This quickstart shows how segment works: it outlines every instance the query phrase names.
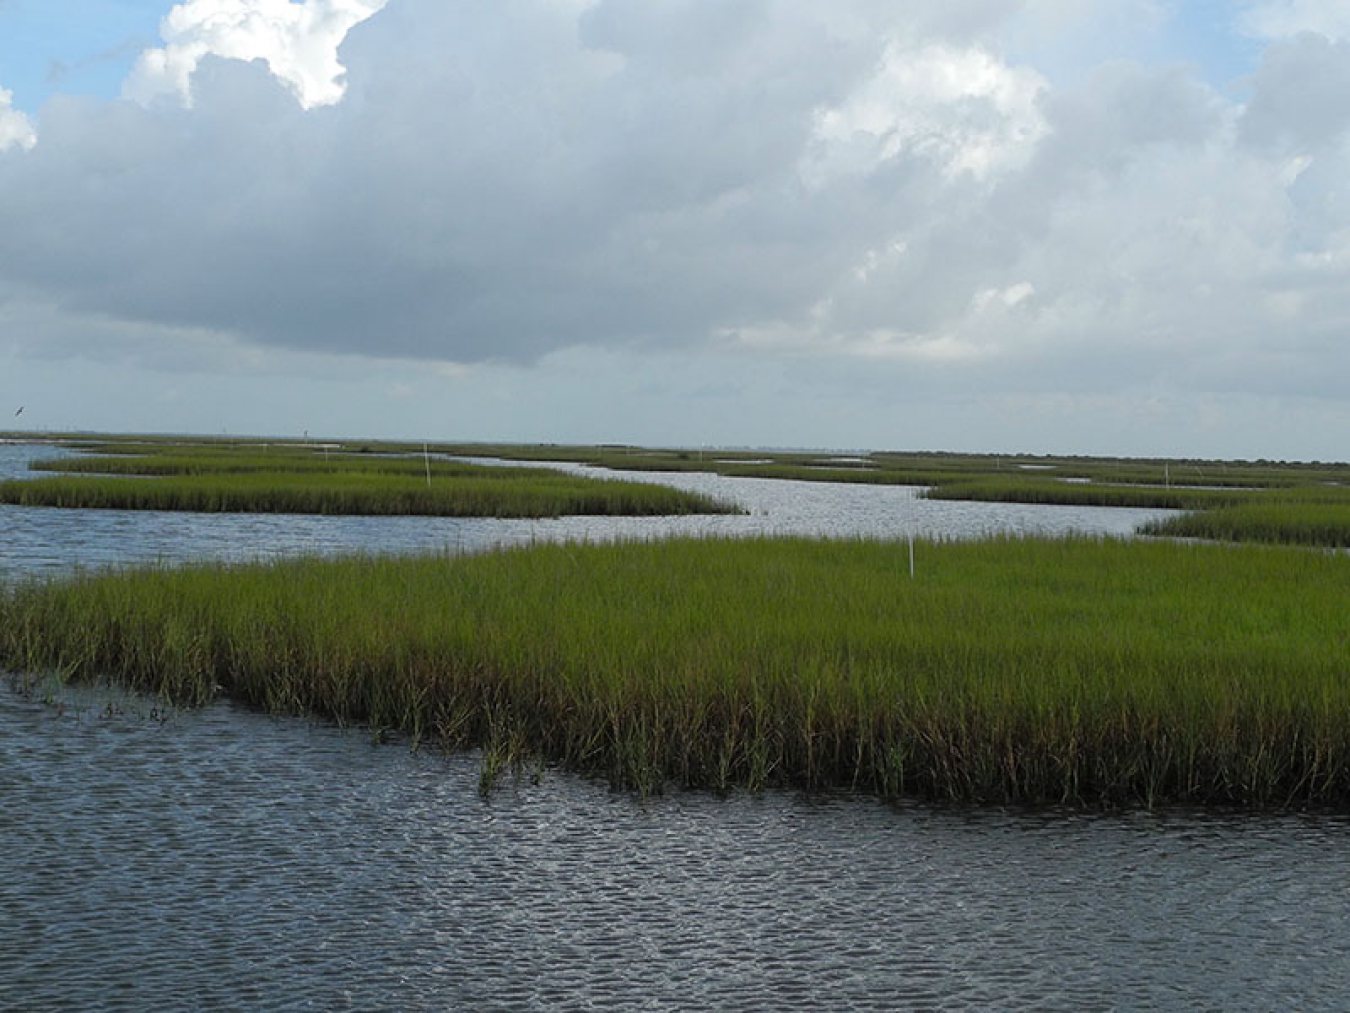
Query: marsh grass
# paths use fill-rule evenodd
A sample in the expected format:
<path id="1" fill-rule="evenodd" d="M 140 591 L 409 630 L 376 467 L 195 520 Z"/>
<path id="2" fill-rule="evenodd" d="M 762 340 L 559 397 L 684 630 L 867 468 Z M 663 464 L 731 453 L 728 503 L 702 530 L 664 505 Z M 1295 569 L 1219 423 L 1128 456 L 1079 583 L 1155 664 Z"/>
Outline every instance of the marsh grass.
<path id="1" fill-rule="evenodd" d="M 425 460 L 422 455 L 371 455 L 288 447 L 266 452 L 253 447 L 224 448 L 212 447 L 186 449 L 170 445 L 140 446 L 133 452 L 103 448 L 90 456 L 39 459 L 29 463 L 30 470 L 68 474 L 176 477 L 203 475 L 241 475 L 267 473 L 318 475 L 387 475 L 425 478 L 428 469 L 434 478 L 446 478 L 491 476 L 527 480 L 561 474 L 533 467 L 489 467 L 439 456 Z"/>
<path id="2" fill-rule="evenodd" d="M 219 691 L 258 707 L 392 729 L 451 748 L 482 748 L 485 783 L 513 764 L 552 762 L 647 793 L 668 788 L 852 787 L 886 796 L 1116 806 L 1175 802 L 1281 806 L 1350 803 L 1350 641 L 1344 620 L 1350 597 L 1350 558 L 1290 549 L 1084 540 L 917 544 L 917 579 L 910 579 L 906 545 L 777 539 L 534 547 L 473 557 L 319 560 L 104 574 L 8 590 L 0 601 L 0 663 L 20 671 L 62 670 L 79 679 L 104 678 L 181 703 L 203 703 Z"/>
<path id="3" fill-rule="evenodd" d="M 34 470 L 66 472 L 61 477 L 0 481 L 0 501 L 22 505 L 104 509 L 151 509 L 179 511 L 525 517 L 572 515 L 657 515 L 734 512 L 738 509 L 703 496 L 656 485 L 572 476 L 536 468 L 496 468 L 442 460 L 430 463 L 419 458 L 373 457 L 290 448 L 260 454 L 255 448 L 186 448 L 138 446 L 136 453 L 35 461 Z"/>
<path id="4" fill-rule="evenodd" d="M 1334 484 L 1283 486 L 1263 488 L 1204 489 L 1096 483 L 1074 484 L 1039 478 L 984 478 L 941 484 L 922 493 L 927 498 L 1124 507 L 1163 508 L 1189 511 L 1179 516 L 1142 523 L 1138 531 L 1147 535 L 1337 547 L 1350 546 L 1350 487 Z"/>
<path id="5" fill-rule="evenodd" d="M 1141 533 L 1164 536 L 1200 538 L 1224 541 L 1252 541 L 1335 547 L 1350 547 L 1350 489 L 1322 487 L 1287 490 L 1252 497 L 1240 503 L 1152 522 L 1141 526 Z"/>
<path id="6" fill-rule="evenodd" d="M 928 486 L 974 479 L 1046 478 L 1147 486 L 1205 486 L 1236 489 L 1277 488 L 1325 482 L 1350 483 L 1350 467 L 1344 464 L 1178 459 L 1145 459 L 877 451 L 842 454 L 797 451 L 660 449 L 624 446 L 596 446 L 485 444 L 440 445 L 445 452 L 519 460 L 575 462 L 623 470 L 678 471 L 709 471 L 723 474 L 823 481 L 855 481 Z"/>

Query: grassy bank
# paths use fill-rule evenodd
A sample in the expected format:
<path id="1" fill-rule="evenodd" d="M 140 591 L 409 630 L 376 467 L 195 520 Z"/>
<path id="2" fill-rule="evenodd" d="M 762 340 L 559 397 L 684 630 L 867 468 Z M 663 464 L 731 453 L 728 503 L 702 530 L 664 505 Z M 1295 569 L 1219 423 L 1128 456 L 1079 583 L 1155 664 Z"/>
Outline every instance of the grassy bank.
<path id="1" fill-rule="evenodd" d="M 1350 487 L 1335 485 L 1306 485 L 1257 489 L 1195 489 L 1099 484 L 1073 484 L 1043 479 L 994 479 L 947 483 L 925 491 L 924 496 L 939 499 L 1173 509 L 1189 511 L 1181 515 L 1140 525 L 1140 533 L 1158 536 L 1200 538 L 1220 541 L 1273 543 L 1331 547 L 1350 546 Z"/>
<path id="2" fill-rule="evenodd" d="M 699 495 L 650 484 L 584 478 L 536 468 L 498 468 L 422 458 L 355 455 L 292 447 L 261 451 L 255 447 L 196 447 L 135 445 L 135 451 L 37 461 L 34 469 L 69 473 L 58 477 L 0 482 L 0 502 L 31 506 L 178 511 L 524 517 L 571 515 L 659 515 L 733 512 L 736 508 Z"/>
<path id="3" fill-rule="evenodd" d="M 1350 558 L 1296 550 L 1101 541 L 1005 541 L 919 545 L 913 580 L 905 546 L 864 542 L 684 541 L 589 547 L 540 546 L 465 558 L 314 560 L 230 568 L 215 566 L 98 576 L 7 591 L 0 601 L 0 662 L 16 671 L 60 670 L 77 679 L 102 677 L 191 704 L 221 692 L 257 706 L 397 729 L 456 747 L 483 746 L 486 778 L 505 762 L 548 760 L 648 792 L 672 785 L 706 788 L 850 785 L 887 796 L 1114 805 L 1172 802 L 1259 805 L 1350 804 L 1350 639 L 1343 620 L 1350 597 Z"/>
<path id="4" fill-rule="evenodd" d="M 1350 547 L 1350 489 L 1305 489 L 1255 497 L 1245 502 L 1183 515 L 1145 524 L 1139 529 L 1145 534 L 1229 541 L 1269 542 L 1332 547 Z"/>

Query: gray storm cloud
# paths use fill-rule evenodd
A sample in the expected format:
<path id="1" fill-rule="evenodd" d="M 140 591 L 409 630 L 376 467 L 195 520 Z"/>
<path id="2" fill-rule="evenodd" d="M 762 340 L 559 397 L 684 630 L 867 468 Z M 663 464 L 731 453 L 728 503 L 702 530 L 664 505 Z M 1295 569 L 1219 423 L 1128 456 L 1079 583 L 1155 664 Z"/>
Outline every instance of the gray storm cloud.
<path id="1" fill-rule="evenodd" d="M 36 145 L 0 151 L 0 303 L 36 307 L 74 332 L 82 320 L 211 335 L 266 347 L 451 361 L 528 361 L 565 347 L 726 345 L 750 353 L 891 360 L 991 387 L 1080 389 L 1175 375 L 1197 389 L 1292 389 L 1319 394 L 1350 362 L 1341 329 L 1350 312 L 1350 87 L 1348 44 L 1308 32 L 1270 42 L 1245 105 L 1218 93 L 1184 68 L 1110 64 L 1069 88 L 1001 53 L 1009 5 L 974 2 L 918 4 L 773 2 L 568 3 L 520 0 L 486 4 L 393 0 L 349 32 L 340 52 L 346 90 L 340 101 L 305 109 L 265 64 L 203 56 L 191 74 L 192 104 L 53 98 L 39 113 Z"/>

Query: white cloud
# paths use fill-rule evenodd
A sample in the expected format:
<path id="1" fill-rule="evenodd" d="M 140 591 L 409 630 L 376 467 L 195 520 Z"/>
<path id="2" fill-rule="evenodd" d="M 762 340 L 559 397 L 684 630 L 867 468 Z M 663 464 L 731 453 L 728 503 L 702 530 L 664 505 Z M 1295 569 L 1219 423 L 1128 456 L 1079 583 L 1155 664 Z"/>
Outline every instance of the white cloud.
<path id="1" fill-rule="evenodd" d="M 1350 38 L 1350 6 L 1343 0 L 1260 0 L 1243 13 L 1241 23 L 1244 29 L 1255 36 L 1268 39 L 1292 37 L 1305 32 L 1320 34 L 1332 38 Z"/>
<path id="2" fill-rule="evenodd" d="M 191 102 L 191 77 L 203 58 L 211 55 L 244 61 L 263 60 L 273 74 L 286 83 L 305 108 L 336 103 L 343 95 L 345 70 L 338 60 L 337 48 L 351 28 L 380 10 L 388 0 L 189 0 L 172 8 L 160 24 L 163 47 L 143 51 L 124 86 L 124 95 L 144 104 L 168 96 Z"/>
<path id="3" fill-rule="evenodd" d="M 875 74 L 839 104 L 819 111 L 815 128 L 816 145 L 806 172 L 815 179 L 843 171 L 873 171 L 881 163 L 912 152 L 928 156 L 950 173 L 968 171 L 980 179 L 1024 161 L 1045 130 L 1037 101 L 1045 81 L 1031 69 L 1011 67 L 983 49 L 932 45 L 911 49 L 888 44 Z"/>
<path id="4" fill-rule="evenodd" d="M 195 105 L 55 100 L 42 110 L 43 142 L 22 158 L 0 158 L 0 306 L 28 306 L 23 342 L 63 356 L 95 344 L 100 354 L 239 362 L 242 348 L 435 362 L 532 364 L 570 355 L 653 361 L 716 351 L 747 368 L 791 361 L 798 379 L 829 371 L 887 397 L 944 391 L 968 398 L 1113 398 L 1155 390 L 1344 399 L 1335 379 L 1350 374 L 1350 115 L 1350 49 L 1313 35 L 1271 42 L 1244 105 L 1205 85 L 1190 69 L 1114 61 L 1066 83 L 1012 58 L 1000 43 L 1009 5 L 982 0 L 665 2 L 514 0 L 474 4 L 397 0 L 349 29 L 334 27 L 377 5 L 308 4 L 331 15 L 308 44 L 294 5 L 192 2 L 166 31 L 162 83 L 190 80 Z M 292 100 L 304 81 L 346 90 L 342 100 L 314 116 Z M 267 56 L 270 67 L 174 53 L 177 44 L 228 57 Z M 238 18 L 267 11 L 257 32 Z"/>
<path id="5" fill-rule="evenodd" d="M 36 144 L 36 133 L 31 122 L 24 113 L 12 107 L 13 94 L 9 91 L 0 87 L 0 153 L 13 146 L 22 149 L 30 149 Z"/>

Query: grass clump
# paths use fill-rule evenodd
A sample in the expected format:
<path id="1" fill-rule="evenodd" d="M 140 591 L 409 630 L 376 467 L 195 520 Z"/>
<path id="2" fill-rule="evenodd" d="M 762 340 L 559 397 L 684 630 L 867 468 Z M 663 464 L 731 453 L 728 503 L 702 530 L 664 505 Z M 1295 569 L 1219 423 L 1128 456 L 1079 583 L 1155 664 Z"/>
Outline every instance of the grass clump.
<path id="1" fill-rule="evenodd" d="M 1313 488 L 1281 491 L 1251 498 L 1239 503 L 1147 523 L 1140 528 L 1142 533 L 1154 535 L 1197 538 L 1225 541 L 1252 541 L 1334 547 L 1350 547 L 1350 488 Z"/>
<path id="2" fill-rule="evenodd" d="M 314 714 L 429 737 L 451 748 L 482 747 L 488 774 L 504 762 L 551 761 L 640 790 L 850 786 L 886 796 L 1115 806 L 1169 802 L 1263 805 L 1350 804 L 1350 644 L 1343 621 L 1350 594 L 1350 558 L 1288 549 L 1082 540 L 919 544 L 917 579 L 909 578 L 907 547 L 884 543 L 768 539 L 587 546 L 540 546 L 473 557 L 321 560 L 93 575 L 5 591 L 0 602 L 0 663 L 17 670 L 56 670 L 199 703 L 220 692 L 271 711 Z"/>

